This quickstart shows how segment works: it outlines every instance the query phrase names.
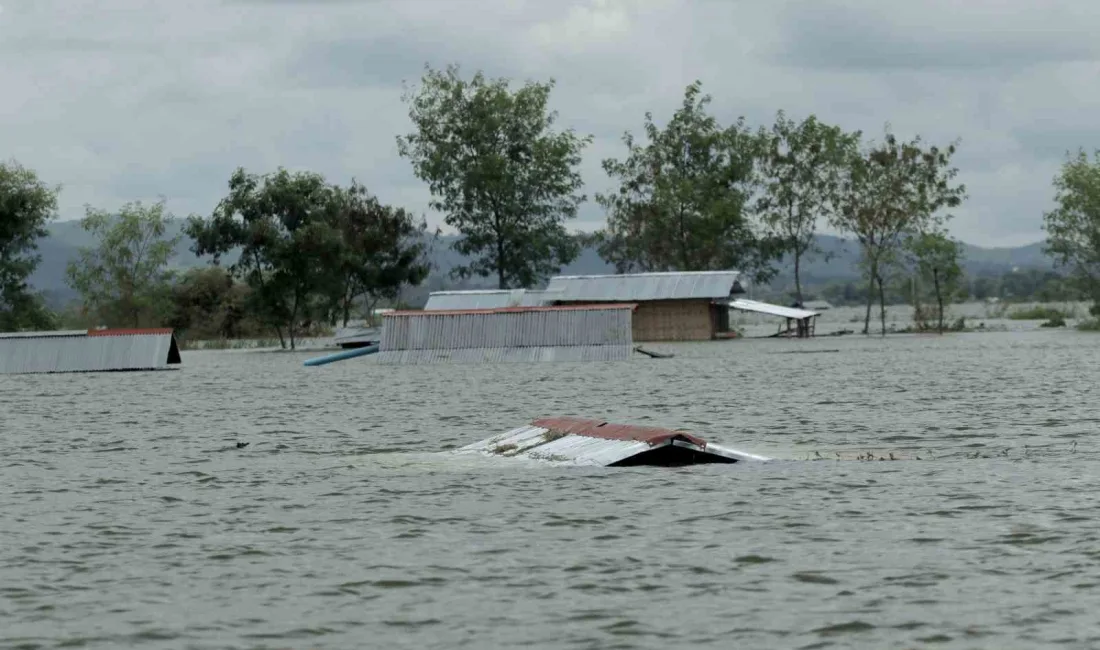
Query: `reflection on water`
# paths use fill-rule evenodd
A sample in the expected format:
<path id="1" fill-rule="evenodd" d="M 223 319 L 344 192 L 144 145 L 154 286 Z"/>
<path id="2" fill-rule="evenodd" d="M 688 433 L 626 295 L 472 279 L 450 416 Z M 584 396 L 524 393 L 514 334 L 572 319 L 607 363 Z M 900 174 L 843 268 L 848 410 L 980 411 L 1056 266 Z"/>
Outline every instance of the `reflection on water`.
<path id="1" fill-rule="evenodd" d="M 313 369 L 300 366 L 311 354 L 185 352 L 183 370 L 167 373 L 0 377 L 0 510 L 5 524 L 0 549 L 0 647 L 307 648 L 389 647 L 414 648 L 925 647 L 1093 647 L 1099 642 L 1094 613 L 1100 603 L 1100 527 L 1094 495 L 1100 481 L 1095 386 L 1100 384 L 1100 338 L 1071 332 L 1032 331 L 948 336 L 743 341 L 669 346 L 676 358 L 601 364 L 386 367 L 358 359 Z M 538 467 L 443 452 L 545 415 L 571 415 L 689 429 L 716 442 L 783 459 L 764 465 L 612 469 Z M 894 462 L 843 460 L 870 452 L 913 459 Z"/>

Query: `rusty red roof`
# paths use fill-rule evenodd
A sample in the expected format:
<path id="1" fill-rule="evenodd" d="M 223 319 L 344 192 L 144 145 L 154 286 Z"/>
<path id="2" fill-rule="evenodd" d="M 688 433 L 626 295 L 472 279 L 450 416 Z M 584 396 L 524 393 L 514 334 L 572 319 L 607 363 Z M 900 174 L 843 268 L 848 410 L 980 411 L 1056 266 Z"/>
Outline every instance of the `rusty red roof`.
<path id="1" fill-rule="evenodd" d="M 171 328 L 117 328 L 115 329 L 104 329 L 100 330 L 90 329 L 87 333 L 88 336 L 117 336 L 140 335 L 171 335 L 175 331 Z"/>
<path id="2" fill-rule="evenodd" d="M 426 316 L 480 314 L 515 313 L 554 311 L 571 311 L 601 309 L 636 309 L 638 305 L 634 303 L 593 303 L 591 304 L 576 304 L 556 306 L 509 307 L 482 309 L 456 310 L 408 310 L 388 312 L 383 317 L 400 316 Z"/>
<path id="3" fill-rule="evenodd" d="M 660 444 L 677 437 L 683 438 L 698 446 L 706 448 L 706 441 L 688 433 L 664 428 L 632 425 L 612 424 L 601 420 L 566 417 L 553 417 L 534 420 L 530 425 L 556 432 L 603 439 L 640 441 L 652 445 Z"/>

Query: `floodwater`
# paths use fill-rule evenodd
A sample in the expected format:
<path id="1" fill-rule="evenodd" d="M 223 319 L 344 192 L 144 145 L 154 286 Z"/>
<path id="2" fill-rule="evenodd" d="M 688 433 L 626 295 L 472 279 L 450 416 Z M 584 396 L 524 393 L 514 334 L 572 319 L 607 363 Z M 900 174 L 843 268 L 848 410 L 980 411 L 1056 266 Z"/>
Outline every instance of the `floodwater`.
<path id="1" fill-rule="evenodd" d="M 301 367 L 313 353 L 184 352 L 182 368 L 174 372 L 0 377 L 0 648 L 984 648 L 1100 648 L 1100 410 L 1100 336 L 1036 330 L 946 336 L 823 337 L 810 341 L 751 340 L 671 346 L 677 358 L 619 363 L 387 367 L 356 359 L 317 368 Z M 441 453 L 548 414 L 687 428 L 717 442 L 782 459 L 755 465 L 612 469 L 545 468 Z M 848 461 L 867 450 L 911 460 Z"/>

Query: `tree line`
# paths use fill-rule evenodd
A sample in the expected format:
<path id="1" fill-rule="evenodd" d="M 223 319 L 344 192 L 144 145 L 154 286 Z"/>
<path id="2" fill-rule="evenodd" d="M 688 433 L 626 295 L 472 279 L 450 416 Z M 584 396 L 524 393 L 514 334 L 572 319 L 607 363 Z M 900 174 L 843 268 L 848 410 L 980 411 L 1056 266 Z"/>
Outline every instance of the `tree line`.
<path id="1" fill-rule="evenodd" d="M 661 124 L 646 112 L 640 136 L 624 133 L 625 157 L 604 159 L 602 167 L 617 189 L 593 197 L 607 214 L 604 228 L 580 237 L 566 228 L 586 199 L 578 166 L 593 137 L 557 127 L 558 115 L 549 108 L 554 79 L 513 87 L 509 79 L 462 75 L 457 65 L 438 70 L 427 67 L 419 84 L 404 93 L 412 129 L 396 138 L 399 152 L 430 190 L 432 206 L 459 235 L 453 246 L 466 260 L 451 272 L 458 278 L 494 278 L 499 288 L 534 287 L 577 258 L 583 244 L 595 244 L 601 257 L 621 272 L 739 269 L 755 282 L 768 282 L 783 259 L 794 264 L 794 302 L 804 301 L 801 269 L 817 251 L 812 235 L 825 223 L 860 244 L 866 332 L 877 301 L 884 332 L 888 288 L 904 276 L 923 289 L 911 298 L 943 328 L 944 311 L 961 287 L 960 246 L 945 231 L 952 212 L 968 197 L 953 162 L 959 141 L 939 145 L 898 137 L 888 124 L 874 140 L 808 116 L 798 122 L 779 110 L 772 125 L 752 127 L 741 117 L 725 125 L 710 113 L 711 98 L 697 81 L 687 86 L 680 106 Z M 190 216 L 185 230 L 193 252 L 210 260 L 212 267 L 178 277 L 167 269 L 176 241 L 165 237 L 166 206 L 131 203 L 112 213 L 89 208 L 83 223 L 99 242 L 70 264 L 67 280 L 82 296 L 84 313 L 112 324 L 137 325 L 155 321 L 184 328 L 216 329 L 224 336 L 255 328 L 271 331 L 290 348 L 313 323 L 346 321 L 355 310 L 395 297 L 403 287 L 420 285 L 431 271 L 426 256 L 434 238 L 423 218 L 382 203 L 358 182 L 342 188 L 311 172 L 279 170 L 261 175 L 238 169 L 229 180 L 227 193 L 208 216 Z M 37 261 L 35 242 L 57 210 L 57 191 L 15 162 L 0 166 L 0 328 L 42 327 L 50 315 L 25 283 Z M 1075 287 L 1100 304 L 1100 162 L 1081 154 L 1068 160 L 1056 182 L 1058 208 L 1044 216 L 1050 253 L 1068 270 Z M 239 256 L 224 269 L 220 263 L 231 250 Z"/>

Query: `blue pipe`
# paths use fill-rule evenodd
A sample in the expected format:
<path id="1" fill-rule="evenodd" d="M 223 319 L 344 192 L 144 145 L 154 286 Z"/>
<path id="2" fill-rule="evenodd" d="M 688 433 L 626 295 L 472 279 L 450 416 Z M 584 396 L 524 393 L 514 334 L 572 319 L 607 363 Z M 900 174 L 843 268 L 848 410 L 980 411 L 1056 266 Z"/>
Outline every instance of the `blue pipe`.
<path id="1" fill-rule="evenodd" d="M 304 362 L 304 366 L 319 366 L 334 362 L 375 353 L 379 352 L 379 345 L 374 345 L 346 350 L 326 356 L 309 359 Z"/>

